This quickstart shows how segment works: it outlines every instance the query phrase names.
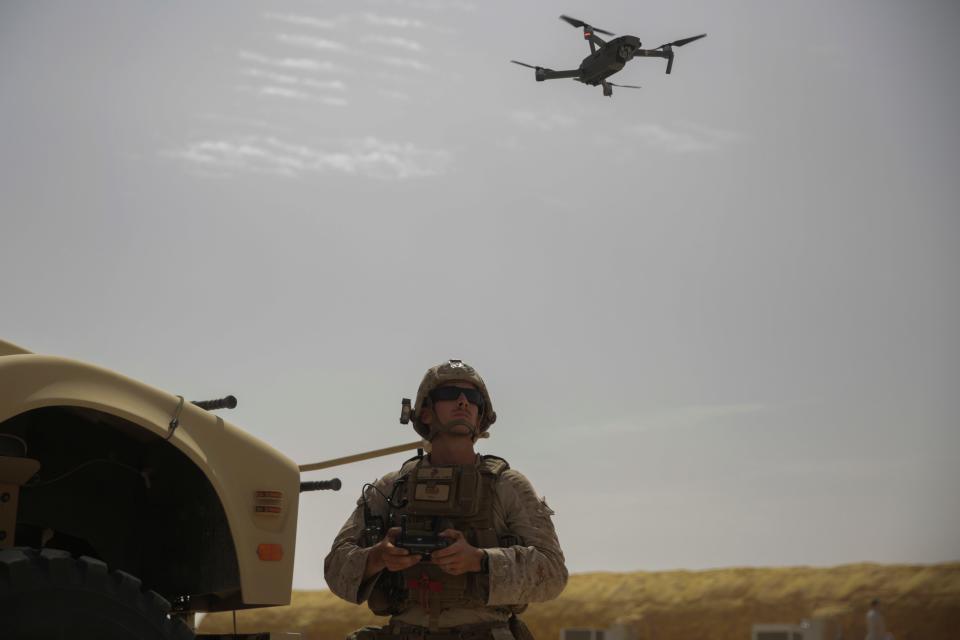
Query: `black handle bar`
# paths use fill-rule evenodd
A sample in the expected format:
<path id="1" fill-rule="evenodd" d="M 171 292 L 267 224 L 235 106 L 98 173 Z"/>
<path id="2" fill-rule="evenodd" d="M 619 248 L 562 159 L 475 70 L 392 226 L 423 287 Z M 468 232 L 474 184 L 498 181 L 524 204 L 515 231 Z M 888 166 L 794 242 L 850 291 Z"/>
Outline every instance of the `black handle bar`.
<path id="1" fill-rule="evenodd" d="M 319 490 L 327 490 L 340 491 L 342 484 L 339 478 L 335 478 L 327 481 L 302 481 L 300 484 L 300 492 Z"/>
<path id="2" fill-rule="evenodd" d="M 222 409 L 234 409 L 237 405 L 237 398 L 231 394 L 223 398 L 212 400 L 206 400 L 190 401 L 195 405 L 208 411 Z"/>

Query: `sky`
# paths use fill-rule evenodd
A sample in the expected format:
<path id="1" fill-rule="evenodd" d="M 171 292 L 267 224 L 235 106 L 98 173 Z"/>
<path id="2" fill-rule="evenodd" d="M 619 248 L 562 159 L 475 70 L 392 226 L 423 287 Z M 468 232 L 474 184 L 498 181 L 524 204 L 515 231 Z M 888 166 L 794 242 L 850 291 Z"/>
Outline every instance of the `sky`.
<path id="1" fill-rule="evenodd" d="M 31 350 L 93 362 L 191 399 L 237 395 L 240 407 L 223 416 L 302 465 L 416 439 L 396 418 L 427 367 L 453 357 L 472 363 L 486 378 L 499 419 L 478 449 L 507 458 L 548 499 L 571 572 L 960 561 L 960 286 L 960 73 L 960 7 L 954 2 L 687 0 L 666 3 L 361 0 L 354 2 L 5 2 L 0 2 L 0 336 Z M 540 83 L 510 59 L 557 69 L 576 68 L 588 51 L 579 31 L 556 19 L 563 12 L 652 46 L 705 32 L 708 37 L 679 49 L 671 76 L 660 59 L 636 59 L 611 80 L 643 87 L 603 92 L 568 79 Z M 366 482 L 401 465 L 404 454 L 304 476 L 308 479 L 342 478 L 344 490 L 302 495 L 294 586 L 321 589 L 323 556 Z"/>

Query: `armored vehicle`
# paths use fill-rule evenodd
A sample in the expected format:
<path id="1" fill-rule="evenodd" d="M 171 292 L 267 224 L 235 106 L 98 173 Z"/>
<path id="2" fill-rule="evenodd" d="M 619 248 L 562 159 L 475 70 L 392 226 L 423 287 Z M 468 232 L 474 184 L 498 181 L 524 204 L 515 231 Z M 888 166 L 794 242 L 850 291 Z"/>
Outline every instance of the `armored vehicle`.
<path id="1" fill-rule="evenodd" d="M 231 405 L 230 399 L 194 403 L 103 368 L 63 358 L 37 354 L 0 339 L 0 638 L 126 638 L 149 639 L 194 638 L 193 614 L 288 604 L 291 597 L 299 492 L 310 489 L 339 487 L 339 481 L 301 483 L 301 472 L 417 447 L 418 442 L 303 467 L 211 411 Z"/>

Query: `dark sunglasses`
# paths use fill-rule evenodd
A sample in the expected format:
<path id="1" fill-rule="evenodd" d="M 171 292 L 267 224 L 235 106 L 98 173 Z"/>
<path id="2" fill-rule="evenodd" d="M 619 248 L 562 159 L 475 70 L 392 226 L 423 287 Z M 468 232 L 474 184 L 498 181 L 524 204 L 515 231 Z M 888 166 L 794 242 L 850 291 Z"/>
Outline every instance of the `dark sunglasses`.
<path id="1" fill-rule="evenodd" d="M 457 400 L 462 393 L 469 403 L 473 404 L 482 409 L 484 406 L 484 400 L 483 395 L 479 390 L 452 386 L 441 386 L 431 391 L 429 395 L 433 402 Z"/>

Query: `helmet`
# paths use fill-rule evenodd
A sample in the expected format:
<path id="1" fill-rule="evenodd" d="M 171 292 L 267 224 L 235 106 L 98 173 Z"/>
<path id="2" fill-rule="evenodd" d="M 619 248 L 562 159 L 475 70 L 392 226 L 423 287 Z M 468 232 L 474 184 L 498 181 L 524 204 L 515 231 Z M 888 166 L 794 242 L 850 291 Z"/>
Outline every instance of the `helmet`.
<path id="1" fill-rule="evenodd" d="M 429 440 L 431 435 L 429 426 L 422 423 L 420 419 L 421 413 L 431 391 L 449 382 L 459 381 L 473 383 L 483 396 L 485 406 L 479 417 L 478 430 L 477 435 L 485 433 L 496 420 L 496 416 L 488 390 L 482 378 L 474 368 L 460 360 L 453 359 L 430 368 L 425 374 L 419 386 L 411 417 L 416 431 L 422 437 Z"/>

